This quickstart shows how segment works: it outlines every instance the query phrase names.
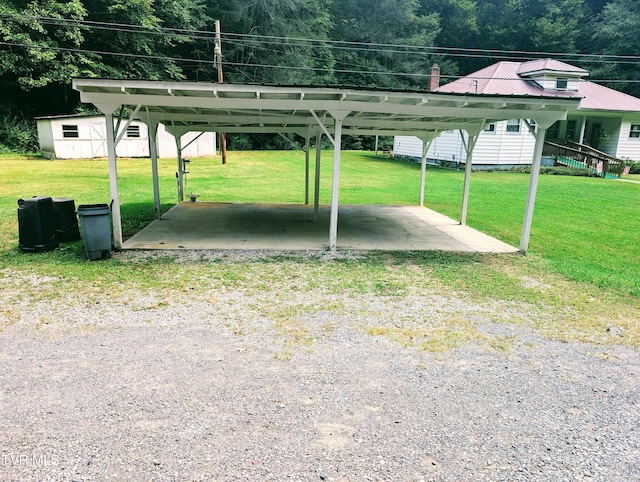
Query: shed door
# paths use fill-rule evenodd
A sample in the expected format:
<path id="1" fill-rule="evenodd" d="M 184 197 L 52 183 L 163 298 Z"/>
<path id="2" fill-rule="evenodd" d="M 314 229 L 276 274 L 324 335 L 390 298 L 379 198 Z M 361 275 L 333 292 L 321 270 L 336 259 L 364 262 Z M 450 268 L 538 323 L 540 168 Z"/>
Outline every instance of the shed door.
<path id="1" fill-rule="evenodd" d="M 106 134 L 105 125 L 101 123 L 92 123 L 90 127 L 91 144 L 92 152 L 92 157 L 107 157 L 106 138 Z"/>

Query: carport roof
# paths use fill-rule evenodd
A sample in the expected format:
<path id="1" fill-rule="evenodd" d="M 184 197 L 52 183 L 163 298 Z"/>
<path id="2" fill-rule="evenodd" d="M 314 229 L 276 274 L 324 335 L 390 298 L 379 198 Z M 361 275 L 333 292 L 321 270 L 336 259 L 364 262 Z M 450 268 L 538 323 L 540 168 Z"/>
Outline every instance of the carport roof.
<path id="1" fill-rule="evenodd" d="M 336 250 L 341 139 L 342 134 L 369 135 L 416 135 L 428 143 L 442 131 L 458 129 L 467 131 L 470 139 L 465 148 L 470 156 L 478 136 L 485 122 L 513 119 L 531 119 L 537 122 L 536 148 L 521 240 L 521 250 L 526 251 L 530 232 L 544 131 L 556 121 L 565 119 L 568 111 L 578 108 L 580 98 L 555 97 L 535 92 L 524 95 L 497 95 L 458 93 L 390 91 L 345 88 L 293 87 L 189 82 L 88 79 L 73 79 L 73 88 L 79 91 L 82 102 L 95 104 L 105 115 L 108 125 L 113 124 L 113 113 L 122 106 L 131 106 L 132 110 L 125 128 L 120 131 L 120 123 L 107 130 L 107 145 L 113 210 L 114 242 L 117 248 L 123 246 L 115 147 L 131 121 L 137 117 L 153 127 L 160 123 L 179 140 L 184 133 L 191 131 L 214 131 L 232 133 L 296 133 L 309 139 L 312 133 L 325 134 L 334 146 L 333 176 L 329 236 L 329 249 Z M 468 161 L 465 171 L 461 224 L 465 224 L 471 166 Z M 159 216 L 160 201 L 156 158 L 152 152 L 155 205 Z M 426 152 L 423 148 L 421 175 L 421 200 L 424 190 Z M 178 199 L 182 201 L 182 166 L 178 173 Z M 307 166 L 309 155 L 309 141 L 306 145 Z M 314 203 L 318 207 L 317 194 Z"/>
<path id="2" fill-rule="evenodd" d="M 149 81 L 94 79 L 73 79 L 73 88 L 80 92 L 81 102 L 92 103 L 105 112 L 113 112 L 121 105 L 140 107 L 135 115 L 142 120 L 160 122 L 171 127 L 174 133 L 212 130 L 224 132 L 283 133 L 290 132 L 306 135 L 310 128 L 323 125 L 331 132 L 335 116 L 343 117 L 343 133 L 361 135 L 416 135 L 422 137 L 440 131 L 454 129 L 476 129 L 481 122 L 511 119 L 532 119 L 540 123 L 551 123 L 566 116 L 567 111 L 577 108 L 579 100 L 542 95 L 499 96 L 495 95 L 375 90 L 348 88 L 297 87 L 170 81 Z"/>

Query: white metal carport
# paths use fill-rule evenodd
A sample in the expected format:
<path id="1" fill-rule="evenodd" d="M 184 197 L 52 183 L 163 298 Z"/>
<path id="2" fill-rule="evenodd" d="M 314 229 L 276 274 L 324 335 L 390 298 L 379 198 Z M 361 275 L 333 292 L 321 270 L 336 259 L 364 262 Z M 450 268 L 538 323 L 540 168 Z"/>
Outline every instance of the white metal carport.
<path id="1" fill-rule="evenodd" d="M 316 135 L 316 166 L 320 163 L 319 141 L 324 134 L 334 146 L 332 191 L 329 230 L 329 248 L 336 250 L 340 173 L 341 135 L 415 135 L 425 141 L 422 162 L 419 204 L 424 205 L 426 154 L 430 142 L 443 130 L 460 129 L 468 132 L 467 156 L 460 223 L 466 224 L 472 155 L 475 143 L 486 122 L 513 119 L 535 120 L 535 126 L 529 126 L 536 137 L 536 145 L 520 243 L 520 251 L 527 252 L 545 131 L 556 121 L 565 119 L 568 111 L 577 108 L 580 98 L 537 96 L 499 96 L 476 94 L 455 94 L 367 90 L 351 88 L 317 88 L 182 82 L 91 79 L 73 79 L 73 88 L 80 92 L 81 101 L 93 104 L 105 114 L 107 125 L 113 125 L 113 114 L 124 105 L 132 109 L 128 120 L 139 119 L 148 124 L 150 132 L 154 202 L 159 217 L 160 203 L 157 162 L 154 140 L 158 123 L 162 123 L 176 138 L 179 153 L 181 135 L 191 131 L 214 131 L 232 133 L 294 133 L 305 138 L 307 170 L 309 161 L 309 138 Z M 114 246 L 122 248 L 122 234 L 115 147 L 126 128 L 126 124 L 120 129 L 107 129 L 107 138 L 111 194 L 113 205 Z M 183 164 L 179 154 L 178 165 L 179 202 L 181 201 Z M 318 169 L 316 169 L 314 211 L 318 212 Z M 309 180 L 307 175 L 306 184 L 307 198 Z"/>

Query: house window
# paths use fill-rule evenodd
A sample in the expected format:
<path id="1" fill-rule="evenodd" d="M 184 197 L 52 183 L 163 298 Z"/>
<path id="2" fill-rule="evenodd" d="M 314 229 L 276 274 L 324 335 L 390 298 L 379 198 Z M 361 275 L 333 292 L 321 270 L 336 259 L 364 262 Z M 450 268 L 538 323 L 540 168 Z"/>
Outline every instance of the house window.
<path id="1" fill-rule="evenodd" d="M 140 126 L 138 125 L 131 125 L 127 127 L 127 129 L 126 134 L 127 138 L 140 138 Z"/>
<path id="2" fill-rule="evenodd" d="M 629 137 L 632 138 L 640 138 L 640 124 L 632 124 L 630 129 L 630 133 Z"/>
<path id="3" fill-rule="evenodd" d="M 63 138 L 79 138 L 79 136 L 78 125 L 62 125 L 62 130 Z"/>
<path id="4" fill-rule="evenodd" d="M 520 120 L 518 119 L 514 119 L 507 121 L 506 130 L 507 133 L 519 133 L 520 131 Z"/>
<path id="5" fill-rule="evenodd" d="M 491 123 L 487 125 L 486 125 L 484 129 L 484 133 L 485 132 L 495 133 L 496 129 L 496 127 L 495 123 Z"/>
<path id="6" fill-rule="evenodd" d="M 567 90 L 568 84 L 568 79 L 564 78 L 565 79 L 559 78 L 557 79 L 556 80 L 556 90 Z"/>

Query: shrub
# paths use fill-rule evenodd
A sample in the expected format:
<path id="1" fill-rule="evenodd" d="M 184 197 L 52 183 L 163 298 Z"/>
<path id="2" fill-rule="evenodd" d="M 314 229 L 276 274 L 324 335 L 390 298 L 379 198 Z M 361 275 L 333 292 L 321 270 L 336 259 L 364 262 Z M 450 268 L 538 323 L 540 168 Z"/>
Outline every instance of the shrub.
<path id="1" fill-rule="evenodd" d="M 33 121 L 13 115 L 5 115 L 0 117 L 0 151 L 5 152 L 30 153 L 39 151 L 39 146 L 36 126 Z"/>
<path id="2" fill-rule="evenodd" d="M 539 174 L 552 175 L 576 176 L 587 177 L 601 177 L 595 172 L 590 170 L 564 166 L 541 166 Z M 529 173 L 531 172 L 531 166 L 518 166 L 509 170 L 510 172 Z"/>
<path id="3" fill-rule="evenodd" d="M 630 161 L 628 161 L 627 164 L 630 168 L 629 174 L 640 174 L 640 162 Z"/>

